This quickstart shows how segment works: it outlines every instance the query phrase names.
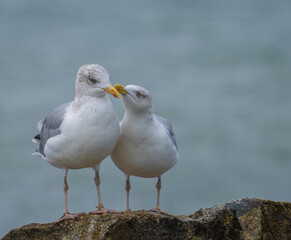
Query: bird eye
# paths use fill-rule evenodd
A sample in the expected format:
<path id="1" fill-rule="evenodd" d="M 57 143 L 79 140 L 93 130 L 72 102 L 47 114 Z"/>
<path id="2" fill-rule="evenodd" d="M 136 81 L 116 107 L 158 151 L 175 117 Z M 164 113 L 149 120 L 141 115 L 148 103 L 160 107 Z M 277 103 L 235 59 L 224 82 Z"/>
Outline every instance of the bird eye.
<path id="1" fill-rule="evenodd" d="M 143 96 L 141 92 L 137 92 L 136 95 L 138 97 L 139 97 Z"/>
<path id="2" fill-rule="evenodd" d="M 94 84 L 97 83 L 97 80 L 91 77 L 88 77 L 88 81 L 89 79 L 90 83 Z"/>

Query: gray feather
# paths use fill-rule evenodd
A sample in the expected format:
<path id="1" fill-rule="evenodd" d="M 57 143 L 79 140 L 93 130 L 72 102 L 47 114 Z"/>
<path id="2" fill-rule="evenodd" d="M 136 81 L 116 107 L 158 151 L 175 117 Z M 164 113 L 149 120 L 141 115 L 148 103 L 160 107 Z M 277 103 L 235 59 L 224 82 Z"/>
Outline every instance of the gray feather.
<path id="1" fill-rule="evenodd" d="M 175 146 L 177 150 L 178 150 L 178 149 L 175 136 L 173 130 L 173 128 L 171 122 L 166 119 L 159 116 L 155 114 L 154 113 L 155 118 L 165 127 L 168 132 L 168 134 L 172 142 Z"/>
<path id="2" fill-rule="evenodd" d="M 57 135 L 61 134 L 61 132 L 60 127 L 64 119 L 64 114 L 65 116 L 66 108 L 72 103 L 71 102 L 60 105 L 53 110 L 43 121 L 42 127 L 39 135 L 38 135 L 34 138 L 37 139 L 39 143 L 39 149 L 37 150 L 41 155 L 45 156 L 44 152 L 44 148 L 46 143 L 48 139 Z"/>

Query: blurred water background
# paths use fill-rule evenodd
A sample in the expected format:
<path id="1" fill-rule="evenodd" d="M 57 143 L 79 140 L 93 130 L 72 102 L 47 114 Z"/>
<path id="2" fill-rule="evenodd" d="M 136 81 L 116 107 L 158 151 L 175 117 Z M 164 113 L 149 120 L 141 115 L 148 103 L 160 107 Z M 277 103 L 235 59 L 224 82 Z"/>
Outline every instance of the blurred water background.
<path id="1" fill-rule="evenodd" d="M 170 119 L 173 124 L 180 152 L 180 162 L 162 177 L 161 208 L 173 214 L 190 214 L 201 208 L 243 197 L 253 197 L 283 201 L 291 201 L 291 57 L 291 5 L 290 1 L 191 1 L 101 1 L 53 0 L 49 1 L 29 0 L 1 0 L 0 5 L 0 155 L 1 159 L 0 176 L 0 236 L 6 234 L 11 229 L 28 223 L 54 221 L 63 214 L 63 172 L 31 154 L 36 147 L 30 141 L 37 132 L 35 124 L 58 104 L 72 100 L 74 96 L 74 81 L 79 66 L 86 63 L 97 63 L 108 69 L 112 83 L 143 85 L 152 92 L 155 113 Z M 97 204 L 97 196 L 93 178 L 95 173 L 90 169 L 69 172 L 69 208 L 70 212 L 91 211 Z M 101 187 L 104 204 L 109 208 L 121 210 L 125 209 L 125 178 L 108 157 L 101 165 Z M 132 177 L 131 209 L 149 209 L 155 206 L 156 196 L 155 179 L 142 179 Z M 123 115 L 121 102 L 111 97 L 120 120 Z"/>

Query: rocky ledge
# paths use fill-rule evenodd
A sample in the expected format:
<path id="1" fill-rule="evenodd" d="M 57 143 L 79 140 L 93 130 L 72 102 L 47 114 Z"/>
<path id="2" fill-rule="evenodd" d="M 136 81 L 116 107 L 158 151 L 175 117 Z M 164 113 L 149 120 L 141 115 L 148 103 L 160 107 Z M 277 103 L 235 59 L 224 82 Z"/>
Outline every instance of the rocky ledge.
<path id="1" fill-rule="evenodd" d="M 140 240 L 145 239 L 193 239 L 197 240 L 212 239 L 218 240 L 223 239 L 258 239 L 262 240 L 269 239 L 279 239 L 277 240 L 291 239 L 291 203 L 254 199 L 242 199 L 237 200 L 210 208 L 202 209 L 189 216 L 180 216 L 166 215 L 145 211 L 138 211 L 134 212 L 117 214 L 89 215 L 83 215 L 74 220 L 67 220 L 57 223 L 36 224 L 36 223 L 26 225 L 18 229 L 11 230 L 2 240 L 19 239 L 55 239 L 112 239 L 132 240 L 136 239 Z"/>

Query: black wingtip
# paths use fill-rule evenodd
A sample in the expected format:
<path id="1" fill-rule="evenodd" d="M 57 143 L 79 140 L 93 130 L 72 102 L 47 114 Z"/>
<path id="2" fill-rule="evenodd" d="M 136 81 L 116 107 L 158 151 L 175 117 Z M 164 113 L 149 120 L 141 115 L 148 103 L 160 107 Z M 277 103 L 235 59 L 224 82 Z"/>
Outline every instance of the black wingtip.
<path id="1" fill-rule="evenodd" d="M 39 134 L 35 136 L 34 139 L 39 140 L 40 140 L 40 134 Z"/>

